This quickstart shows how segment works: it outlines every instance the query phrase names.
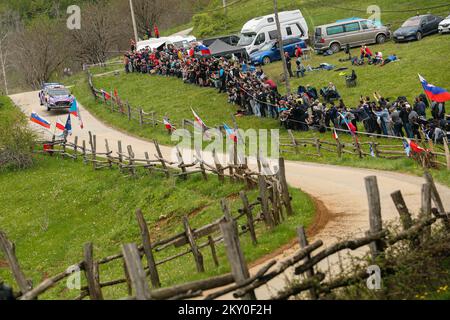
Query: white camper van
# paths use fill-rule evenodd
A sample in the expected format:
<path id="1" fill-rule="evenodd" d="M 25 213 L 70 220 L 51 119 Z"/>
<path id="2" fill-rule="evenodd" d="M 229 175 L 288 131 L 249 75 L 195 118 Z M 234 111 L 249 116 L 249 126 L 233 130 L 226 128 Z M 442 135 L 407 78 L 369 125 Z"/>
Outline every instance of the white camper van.
<path id="1" fill-rule="evenodd" d="M 238 45 L 246 47 L 247 52 L 250 54 L 257 51 L 259 49 L 265 44 L 277 38 L 277 32 L 275 19 L 275 15 L 271 14 L 266 16 L 255 18 L 247 22 L 243 27 L 241 31 L 241 37 Z M 300 10 L 296 10 L 292 11 L 288 11 L 280 12 L 279 15 L 282 37 L 299 37 L 304 40 L 308 40 L 308 26 Z"/>

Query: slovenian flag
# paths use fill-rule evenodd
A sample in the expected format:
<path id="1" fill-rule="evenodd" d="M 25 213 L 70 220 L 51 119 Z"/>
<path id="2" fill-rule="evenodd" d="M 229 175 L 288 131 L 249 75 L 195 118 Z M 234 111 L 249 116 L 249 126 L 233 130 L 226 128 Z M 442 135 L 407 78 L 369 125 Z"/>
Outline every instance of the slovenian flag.
<path id="1" fill-rule="evenodd" d="M 202 55 L 211 55 L 211 52 L 209 48 L 202 44 L 198 46 L 197 45 L 197 49 L 201 52 Z"/>
<path id="2" fill-rule="evenodd" d="M 61 131 L 64 131 L 65 129 L 65 125 L 59 117 L 58 118 L 56 124 L 56 128 Z M 69 115 L 70 117 L 70 114 Z"/>
<path id="3" fill-rule="evenodd" d="M 35 123 L 49 130 L 51 125 L 49 121 L 40 116 L 35 112 L 33 111 L 31 114 L 30 121 Z"/>
<path id="4" fill-rule="evenodd" d="M 165 128 L 170 132 L 175 130 L 175 127 L 167 120 L 169 119 L 164 118 L 163 121 Z"/>
<path id="5" fill-rule="evenodd" d="M 238 138 L 236 134 L 235 130 L 231 129 L 228 125 L 224 124 L 224 128 L 228 137 L 231 140 L 236 143 L 238 142 Z"/>
<path id="6" fill-rule="evenodd" d="M 429 84 L 419 73 L 419 78 L 425 92 L 425 93 L 431 101 L 439 102 L 442 103 L 448 101 L 450 101 L 450 93 L 446 90 L 442 88 L 434 86 L 435 85 Z"/>

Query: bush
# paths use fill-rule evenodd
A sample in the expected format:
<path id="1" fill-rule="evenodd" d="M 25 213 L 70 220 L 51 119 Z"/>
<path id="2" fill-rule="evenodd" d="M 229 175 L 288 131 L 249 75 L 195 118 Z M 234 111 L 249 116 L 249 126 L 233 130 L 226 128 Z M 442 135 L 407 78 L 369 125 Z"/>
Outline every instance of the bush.
<path id="1" fill-rule="evenodd" d="M 229 23 L 228 18 L 223 12 L 216 12 L 211 14 L 207 13 L 203 13 L 194 15 L 193 19 L 192 19 L 194 27 L 194 32 L 197 37 L 202 38 L 210 36 L 218 35 L 222 35 L 222 34 L 227 32 Z"/>
<path id="2" fill-rule="evenodd" d="M 4 97 L 0 97 L 0 171 L 15 169 L 23 169 L 31 166 L 33 162 L 32 153 L 36 138 L 35 134 L 28 126 L 26 117 L 15 107 L 12 104 L 10 100 Z"/>

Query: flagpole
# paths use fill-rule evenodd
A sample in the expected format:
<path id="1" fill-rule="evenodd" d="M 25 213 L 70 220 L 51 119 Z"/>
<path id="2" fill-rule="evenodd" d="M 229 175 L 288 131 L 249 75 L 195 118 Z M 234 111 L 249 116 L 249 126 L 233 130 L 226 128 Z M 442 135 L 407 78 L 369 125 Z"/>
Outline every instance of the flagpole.
<path id="1" fill-rule="evenodd" d="M 134 12 L 133 1 L 131 0 L 129 0 L 131 13 L 133 26 L 134 33 L 136 45 L 137 47 L 138 39 L 138 34 L 137 29 L 135 16 Z"/>

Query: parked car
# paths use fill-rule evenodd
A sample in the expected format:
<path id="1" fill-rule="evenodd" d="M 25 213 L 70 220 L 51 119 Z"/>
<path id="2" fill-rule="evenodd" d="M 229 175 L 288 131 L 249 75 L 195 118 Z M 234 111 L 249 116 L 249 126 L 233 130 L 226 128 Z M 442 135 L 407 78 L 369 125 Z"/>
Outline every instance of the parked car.
<path id="1" fill-rule="evenodd" d="M 439 24 L 443 19 L 440 17 L 429 14 L 425 15 L 421 15 L 410 18 L 403 23 L 401 27 L 394 32 L 393 37 L 394 41 L 397 42 L 416 40 L 420 41 L 423 37 L 438 32 L 438 28 Z"/>
<path id="2" fill-rule="evenodd" d="M 42 89 L 39 93 L 40 105 L 46 107 L 48 111 L 55 109 L 69 109 L 74 99 L 72 95 L 69 90 L 62 85 L 57 83 L 47 83 L 42 86 Z"/>
<path id="3" fill-rule="evenodd" d="M 438 32 L 441 34 L 445 33 L 450 32 L 450 15 L 445 18 L 445 19 L 440 22 L 438 28 Z"/>
<path id="4" fill-rule="evenodd" d="M 391 37 L 389 28 L 385 26 L 379 26 L 375 24 L 370 20 L 357 18 L 352 20 L 344 20 L 330 24 L 319 26 L 315 28 L 314 43 L 314 49 L 318 52 L 322 52 L 330 50 L 336 53 L 347 46 L 354 47 L 376 43 L 381 44 Z"/>
<path id="5" fill-rule="evenodd" d="M 256 65 L 267 64 L 276 61 L 281 60 L 280 50 L 279 49 L 277 40 L 273 40 L 262 47 L 259 51 L 255 52 L 250 55 L 251 63 Z M 298 44 L 302 49 L 306 49 L 307 47 L 306 43 L 301 38 L 295 37 L 293 38 L 288 38 L 283 40 L 283 47 L 285 51 L 289 53 L 290 56 L 294 56 L 296 47 Z"/>

